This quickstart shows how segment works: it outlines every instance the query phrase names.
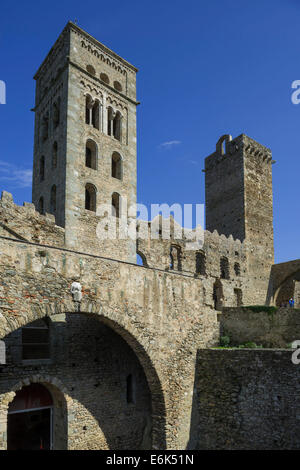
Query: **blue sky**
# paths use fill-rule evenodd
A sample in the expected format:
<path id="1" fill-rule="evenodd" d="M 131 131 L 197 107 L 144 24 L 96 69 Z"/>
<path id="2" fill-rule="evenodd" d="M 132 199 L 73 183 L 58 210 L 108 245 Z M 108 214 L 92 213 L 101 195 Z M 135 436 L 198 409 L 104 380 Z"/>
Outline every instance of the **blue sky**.
<path id="1" fill-rule="evenodd" d="M 137 91 L 141 104 L 138 110 L 138 201 L 145 203 L 204 203 L 204 175 L 202 171 L 204 158 L 214 150 L 216 141 L 222 134 L 229 133 L 234 137 L 243 132 L 271 149 L 276 163 L 273 167 L 275 252 L 276 263 L 300 257 L 299 246 L 300 220 L 299 215 L 300 161 L 300 106 L 291 103 L 292 82 L 300 78 L 300 2 L 296 0 L 200 0 L 128 1 L 99 2 L 88 0 L 58 1 L 50 2 L 6 2 L 1 5 L 0 54 L 0 80 L 5 80 L 7 87 L 7 105 L 0 105 L 0 188 L 12 192 L 16 202 L 31 201 L 31 172 L 33 144 L 33 128 L 34 82 L 32 77 L 68 20 L 78 19 L 78 25 L 139 68 Z"/>

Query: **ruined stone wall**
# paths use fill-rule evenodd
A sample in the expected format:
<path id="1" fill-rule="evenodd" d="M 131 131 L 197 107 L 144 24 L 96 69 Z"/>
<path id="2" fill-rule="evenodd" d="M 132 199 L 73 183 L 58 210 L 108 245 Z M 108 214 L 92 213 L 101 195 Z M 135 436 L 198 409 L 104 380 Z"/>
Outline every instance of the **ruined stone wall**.
<path id="1" fill-rule="evenodd" d="M 142 366 L 146 376 L 151 395 L 152 419 L 152 446 L 159 448 L 185 448 L 188 440 L 193 382 L 196 354 L 197 349 L 218 344 L 219 334 L 216 312 L 200 303 L 201 289 L 201 280 L 185 274 L 163 272 L 152 269 L 51 247 L 44 247 L 19 241 L 1 239 L 0 288 L 0 338 L 7 338 L 16 330 L 38 318 L 46 316 L 50 318 L 57 315 L 78 313 L 78 305 L 71 299 L 70 286 L 74 279 L 78 279 L 82 285 L 83 298 L 79 308 L 83 316 L 90 316 L 111 328 L 129 344 Z M 9 390 L 13 391 L 18 382 L 10 375 L 10 383 L 4 380 L 3 385 L 8 390 L 1 398 L 3 406 L 2 425 L 2 447 L 5 443 L 6 408 L 11 397 Z M 46 382 L 52 382 L 62 367 L 60 362 L 54 369 L 49 369 Z M 73 430 L 83 425 L 87 415 L 83 409 L 83 419 L 74 417 Z M 41 366 L 37 366 L 36 373 L 44 383 Z M 24 370 L 22 377 L 29 379 L 32 372 Z M 79 385 L 78 393 L 82 396 L 81 385 L 84 389 L 84 379 Z M 82 443 L 75 441 L 73 448 L 79 448 Z M 120 380 L 113 371 L 111 380 Z M 70 394 L 69 388 L 65 386 L 65 394 Z M 96 432 L 93 424 L 90 433 Z M 89 383 L 94 391 L 94 384 Z M 76 341 L 76 333 L 72 338 Z"/>
<path id="2" fill-rule="evenodd" d="M 172 246 L 177 246 L 180 250 L 180 270 L 178 264 L 178 259 L 175 260 L 173 270 L 177 272 L 189 273 L 202 280 L 203 286 L 203 296 L 202 303 L 214 308 L 213 290 L 216 280 L 220 281 L 223 291 L 222 306 L 252 305 L 265 303 L 269 279 L 262 275 L 259 284 L 257 279 L 252 277 L 248 264 L 249 253 L 251 253 L 252 247 L 249 243 L 238 240 L 234 240 L 232 236 L 219 235 L 216 230 L 212 233 L 208 231 L 203 231 L 203 246 L 199 250 L 189 249 L 189 242 L 183 235 L 182 239 L 174 238 L 174 223 L 171 218 L 170 225 L 171 229 L 169 239 L 163 236 L 167 225 L 162 225 L 157 239 L 151 237 L 150 224 L 138 220 L 138 230 L 137 251 L 144 260 L 144 264 L 170 272 L 170 251 Z M 197 272 L 198 266 L 198 253 L 203 254 L 205 258 L 205 267 L 204 272 Z M 222 278 L 221 261 L 225 257 L 228 262 L 228 272 L 226 278 Z"/>
<path id="3" fill-rule="evenodd" d="M 253 311 L 248 308 L 224 308 L 222 312 L 218 316 L 220 327 L 221 335 L 229 336 L 231 345 L 236 346 L 248 342 L 253 342 L 264 347 L 279 348 L 285 348 L 295 340 L 300 339 L 300 309 L 280 308 L 276 310 L 260 311 Z"/>
<path id="4" fill-rule="evenodd" d="M 11 194 L 3 190 L 0 201 L 0 231 L 1 236 L 17 239 L 23 239 L 31 242 L 62 247 L 64 244 L 64 229 L 56 225 L 54 216 L 51 214 L 42 215 L 36 211 L 33 204 L 25 202 L 23 206 L 15 205 Z"/>
<path id="5" fill-rule="evenodd" d="M 223 449 L 257 450 L 300 449 L 300 442 L 298 430 L 299 424 L 300 396 L 300 367 L 291 362 L 291 350 L 202 350 L 198 352 L 195 382 L 195 390 L 190 445 L 195 449 L 208 449 L 212 450 Z"/>

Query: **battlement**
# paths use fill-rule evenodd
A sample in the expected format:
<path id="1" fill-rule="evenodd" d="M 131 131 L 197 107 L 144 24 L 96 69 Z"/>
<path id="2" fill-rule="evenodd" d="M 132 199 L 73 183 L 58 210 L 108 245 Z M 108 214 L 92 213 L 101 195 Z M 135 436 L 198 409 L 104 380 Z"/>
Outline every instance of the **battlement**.
<path id="1" fill-rule="evenodd" d="M 269 162 L 275 163 L 272 159 L 272 153 L 270 149 L 257 142 L 253 139 L 246 135 L 242 134 L 233 139 L 231 135 L 223 135 L 218 141 L 216 145 L 216 151 L 214 152 L 205 159 L 205 168 L 204 172 L 207 172 L 213 169 L 225 159 L 227 159 L 236 155 L 241 155 L 249 157 L 256 157 L 260 158 L 262 162 L 271 163 Z"/>
<path id="2" fill-rule="evenodd" d="M 0 204 L 0 231 L 1 235 L 10 238 L 16 238 L 21 240 L 61 247 L 64 245 L 64 229 L 56 225 L 54 215 L 47 213 L 43 215 L 36 211 L 34 204 L 26 202 L 24 202 L 22 207 L 14 203 L 12 194 L 3 190 L 1 195 Z"/>

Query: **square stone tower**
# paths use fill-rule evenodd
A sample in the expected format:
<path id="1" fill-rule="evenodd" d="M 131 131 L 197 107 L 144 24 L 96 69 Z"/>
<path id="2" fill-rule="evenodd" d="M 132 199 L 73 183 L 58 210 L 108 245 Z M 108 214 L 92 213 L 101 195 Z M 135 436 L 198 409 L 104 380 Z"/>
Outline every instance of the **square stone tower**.
<path id="1" fill-rule="evenodd" d="M 206 224 L 206 229 L 210 231 L 216 230 L 221 234 L 245 241 L 248 247 L 248 269 L 256 288 L 260 282 L 262 292 L 266 292 L 271 266 L 274 262 L 273 229 L 273 203 L 272 180 L 272 155 L 270 150 L 247 136 L 243 134 L 233 140 L 230 135 L 222 136 L 217 143 L 215 152 L 205 159 Z"/>
<path id="2" fill-rule="evenodd" d="M 65 241 L 68 248 L 135 262 L 136 256 L 135 241 L 109 239 L 105 240 L 98 238 L 96 231 L 100 219 L 96 212 L 102 204 L 109 204 L 118 226 L 119 220 L 128 218 L 127 208 L 136 203 L 136 105 L 136 68 L 70 21 L 60 35 L 35 75 L 36 85 L 34 154 L 33 173 L 33 202 L 39 212 L 49 212 L 55 215 L 57 224 L 65 228 Z"/>

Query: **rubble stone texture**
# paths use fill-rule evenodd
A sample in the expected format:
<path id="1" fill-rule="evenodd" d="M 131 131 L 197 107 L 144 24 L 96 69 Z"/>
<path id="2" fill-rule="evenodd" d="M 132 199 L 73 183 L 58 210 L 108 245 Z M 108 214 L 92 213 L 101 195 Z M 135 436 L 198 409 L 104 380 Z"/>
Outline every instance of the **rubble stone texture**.
<path id="1" fill-rule="evenodd" d="M 136 68 L 72 23 L 68 23 L 35 75 L 36 91 L 33 178 L 33 203 L 14 204 L 12 195 L 3 190 L 0 203 L 0 338 L 5 344 L 6 363 L 0 366 L 0 449 L 7 449 L 7 413 L 17 391 L 32 383 L 40 383 L 47 387 L 53 397 L 53 449 L 186 449 L 299 448 L 297 387 L 299 382 L 299 367 L 291 362 L 291 351 L 281 349 L 298 334 L 298 311 L 282 307 L 271 319 L 263 309 L 251 311 L 242 306 L 285 304 L 292 295 L 300 308 L 300 260 L 274 265 L 271 151 L 243 134 L 235 139 L 228 135 L 220 137 L 214 153 L 205 159 L 206 201 L 206 226 L 203 247 L 190 251 L 186 237 L 176 238 L 173 219 L 168 220 L 174 230 L 166 240 L 158 218 L 157 239 L 141 237 L 142 231 L 151 232 L 148 221 L 138 221 L 138 239 L 102 239 L 97 236 L 97 228 L 102 219 L 96 209 L 103 203 L 111 205 L 115 193 L 120 194 L 119 209 L 127 224 L 135 223 L 135 213 L 128 213 L 124 201 L 131 205 L 136 201 Z M 22 329 L 38 319 L 45 319 L 49 329 L 50 353 L 48 359 L 23 359 Z M 228 334 L 236 345 L 250 340 L 275 349 L 265 350 L 214 350 L 223 334 Z M 81 301 L 71 291 L 72 283 L 81 283 Z M 87 207 L 86 187 L 95 189 Z M 113 157 L 120 157 L 118 170 L 113 169 Z M 136 252 L 141 256 L 144 266 L 136 265 Z M 115 216 L 116 225 L 120 230 L 120 219 Z M 128 381 L 132 381 L 129 399 Z"/>

